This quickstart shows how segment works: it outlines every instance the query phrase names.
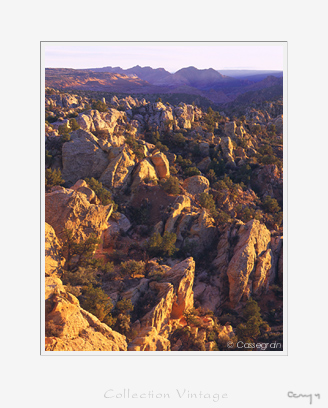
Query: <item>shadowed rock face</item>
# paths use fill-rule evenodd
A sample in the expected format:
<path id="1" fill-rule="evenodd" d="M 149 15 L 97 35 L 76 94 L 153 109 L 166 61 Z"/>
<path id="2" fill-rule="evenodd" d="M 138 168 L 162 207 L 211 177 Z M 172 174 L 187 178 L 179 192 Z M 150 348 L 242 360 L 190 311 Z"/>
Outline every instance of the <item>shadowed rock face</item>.
<path id="1" fill-rule="evenodd" d="M 163 280 L 171 283 L 175 289 L 176 293 L 176 297 L 172 307 L 171 318 L 179 318 L 183 316 L 183 312 L 193 307 L 193 302 L 194 302 L 192 289 L 194 280 L 195 266 L 194 260 L 190 257 L 176 265 L 171 269 L 165 273 Z"/>
<path id="2" fill-rule="evenodd" d="M 254 268 L 256 259 L 267 249 L 271 236 L 269 230 L 257 220 L 253 220 L 248 223 L 240 227 L 238 232 L 239 240 L 234 250 L 234 254 L 229 264 L 227 272 L 229 283 L 229 295 L 231 303 L 235 305 L 239 302 L 247 286 L 249 277 Z"/>
<path id="3" fill-rule="evenodd" d="M 61 275 L 61 272 L 65 262 L 64 258 L 60 254 L 61 246 L 56 236 L 54 229 L 49 224 L 45 223 L 45 272 L 46 276 L 51 276 L 56 277 Z"/>
<path id="4" fill-rule="evenodd" d="M 118 156 L 112 160 L 104 171 L 99 180 L 106 187 L 112 190 L 116 190 L 121 189 L 127 186 L 130 181 L 132 172 L 134 168 L 135 164 L 135 159 L 134 155 L 131 150 L 127 148 L 123 148 L 122 152 Z"/>
<path id="5" fill-rule="evenodd" d="M 172 206 L 172 210 L 167 221 L 166 222 L 165 227 L 165 231 L 172 232 L 173 232 L 176 223 L 181 214 L 184 209 L 190 208 L 191 203 L 190 202 L 190 198 L 184 195 L 181 195 L 176 198 L 174 203 Z"/>
<path id="6" fill-rule="evenodd" d="M 195 263 L 192 257 L 187 259 L 177 264 L 173 267 L 167 270 L 160 282 L 151 282 L 150 286 L 153 291 L 157 292 L 158 302 L 153 309 L 140 319 L 138 330 L 138 334 L 128 347 L 128 351 L 135 351 L 170 350 L 170 343 L 167 338 L 172 328 L 172 321 L 182 318 L 185 311 L 193 307 L 193 287 L 195 268 Z M 134 325 L 135 329 L 138 326 Z"/>
<path id="7" fill-rule="evenodd" d="M 111 214 L 113 209 L 112 203 L 106 206 L 100 205 L 90 204 L 86 195 L 80 192 L 60 187 L 58 189 L 45 195 L 45 221 L 52 226 L 55 231 L 58 238 L 63 238 L 63 233 L 65 228 L 73 230 L 73 237 L 79 240 L 85 240 L 92 232 L 99 238 L 102 232 L 108 227 L 107 221 Z"/>
<path id="8" fill-rule="evenodd" d="M 282 178 L 282 174 L 276 165 L 272 164 L 263 166 L 253 172 L 251 183 L 253 189 L 261 192 L 260 196 L 264 196 L 268 195 L 276 199 L 281 204 L 283 200 L 282 186 L 283 182 Z"/>
<path id="9" fill-rule="evenodd" d="M 63 259 L 60 255 L 60 246 L 54 231 L 50 225 L 46 224 L 46 252 L 45 267 L 46 271 L 45 286 L 45 313 L 46 327 L 45 350 L 48 351 L 123 351 L 127 349 L 126 340 L 124 336 L 114 331 L 106 325 L 102 323 L 94 316 L 80 307 L 78 299 L 67 291 L 58 277 L 63 265 Z"/>

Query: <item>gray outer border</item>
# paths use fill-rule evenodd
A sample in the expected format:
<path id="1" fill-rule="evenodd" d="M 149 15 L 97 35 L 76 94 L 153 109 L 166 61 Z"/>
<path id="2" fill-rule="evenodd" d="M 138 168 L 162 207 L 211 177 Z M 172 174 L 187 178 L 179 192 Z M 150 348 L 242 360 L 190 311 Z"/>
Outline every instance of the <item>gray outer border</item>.
<path id="1" fill-rule="evenodd" d="M 99 352 L 89 351 L 80 352 L 60 351 L 59 352 L 53 351 L 48 352 L 44 350 L 44 323 L 42 319 L 44 308 L 44 303 L 42 306 L 42 287 L 44 276 L 42 265 L 44 257 L 42 252 L 44 237 L 44 223 L 42 217 L 42 193 L 44 196 L 44 190 L 42 172 L 43 171 L 42 160 L 43 156 L 42 139 L 44 127 L 42 132 L 42 108 L 44 111 L 44 106 L 42 103 L 42 94 L 45 88 L 42 78 L 42 48 L 43 44 L 52 43 L 102 43 L 110 44 L 117 43 L 169 43 L 211 43 L 215 44 L 222 43 L 279 43 L 284 46 L 283 88 L 283 113 L 284 117 L 283 126 L 283 158 L 284 168 L 288 171 L 288 79 L 288 41 L 226 41 L 177 41 L 108 41 L 104 40 L 98 41 L 68 41 L 44 41 L 40 40 L 40 356 L 92 356 L 99 356 L 103 357 L 108 356 L 131 357 L 148 356 L 152 357 L 157 356 L 190 357 L 190 356 L 213 357 L 219 356 L 240 357 L 249 356 L 268 357 L 266 356 L 279 357 L 288 357 L 288 272 L 288 259 L 287 255 L 288 245 L 288 234 L 286 242 L 283 243 L 283 267 L 284 271 L 283 286 L 283 337 L 286 338 L 284 342 L 285 346 L 283 352 L 262 352 L 264 353 L 226 351 L 212 352 L 208 351 L 202 352 L 178 352 L 170 351 L 156 352 L 103 351 Z M 288 230 L 288 189 L 288 179 L 284 170 L 283 181 L 283 198 L 284 207 L 283 209 L 284 219 L 283 236 Z"/>

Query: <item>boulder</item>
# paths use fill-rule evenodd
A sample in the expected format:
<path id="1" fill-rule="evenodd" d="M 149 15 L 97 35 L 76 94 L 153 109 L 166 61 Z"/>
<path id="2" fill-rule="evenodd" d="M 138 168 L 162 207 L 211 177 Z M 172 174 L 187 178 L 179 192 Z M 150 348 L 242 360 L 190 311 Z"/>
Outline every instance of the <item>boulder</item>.
<path id="1" fill-rule="evenodd" d="M 118 190 L 122 189 L 126 187 L 130 181 L 132 172 L 134 168 L 135 164 L 135 157 L 132 151 L 128 148 L 124 147 L 120 154 L 111 160 L 109 164 L 102 174 L 99 180 L 106 187 L 112 190 Z"/>
<path id="2" fill-rule="evenodd" d="M 206 157 L 200 161 L 197 165 L 197 167 L 201 172 L 206 173 L 208 170 L 211 163 L 211 161 L 210 157 Z"/>
<path id="3" fill-rule="evenodd" d="M 154 167 L 150 162 L 148 159 L 143 159 L 138 165 L 135 173 L 133 177 L 133 180 L 131 188 L 136 188 L 140 183 L 146 179 L 151 180 L 153 180 L 157 181 L 158 180 L 156 172 Z"/>
<path id="4" fill-rule="evenodd" d="M 146 327 L 140 331 L 138 335 L 128 346 L 128 351 L 170 351 L 170 341 L 166 338 L 158 334 L 157 330 L 153 327 Z"/>
<path id="5" fill-rule="evenodd" d="M 194 122 L 195 118 L 194 111 L 194 107 L 191 105 L 187 105 L 183 103 L 180 103 L 179 106 L 174 109 L 174 112 L 177 118 L 178 126 L 181 128 L 185 129 L 189 129 L 191 128 L 191 124 Z"/>
<path id="6" fill-rule="evenodd" d="M 97 199 L 97 197 L 95 193 L 88 185 L 83 179 L 79 180 L 71 187 L 72 190 L 77 191 L 86 195 L 87 199 L 90 203 L 98 204 L 99 203 Z"/>
<path id="7" fill-rule="evenodd" d="M 154 153 L 150 158 L 154 165 L 158 176 L 160 178 L 165 178 L 169 176 L 170 176 L 169 163 L 168 159 L 167 158 L 164 153 L 158 152 Z"/>
<path id="8" fill-rule="evenodd" d="M 219 331 L 218 334 L 218 340 L 225 343 L 232 339 L 233 338 L 235 334 L 234 335 L 233 329 L 231 325 L 223 325 L 225 326 L 221 326 Z"/>
<path id="9" fill-rule="evenodd" d="M 94 178 L 98 179 L 109 164 L 108 154 L 102 150 L 98 143 L 98 139 L 89 132 L 79 129 L 76 131 L 72 132 L 70 141 L 63 144 L 62 151 L 62 163 L 63 165 L 62 176 L 66 183 L 71 185 L 82 179 L 94 177 Z"/>
<path id="10" fill-rule="evenodd" d="M 217 229 L 215 225 L 215 221 L 206 209 L 201 209 L 199 214 L 197 216 L 193 221 L 189 231 L 188 236 L 185 241 L 194 246 L 193 247 L 193 253 L 197 254 L 197 255 L 209 249 L 217 235 Z"/>
<path id="11" fill-rule="evenodd" d="M 108 227 L 103 233 L 103 247 L 106 248 L 110 246 L 113 240 L 114 236 L 121 233 L 125 233 L 130 229 L 131 225 L 131 224 L 127 217 L 123 214 L 119 213 L 115 213 L 115 219 L 109 218 L 107 222 L 108 226 Z"/>
<path id="12" fill-rule="evenodd" d="M 45 347 L 45 351 L 127 351 L 126 337 L 114 331 L 105 324 L 100 322 L 95 316 L 80 307 L 78 299 L 74 296 L 66 291 L 59 278 L 48 277 L 45 282 L 46 286 L 46 313 L 45 317 L 46 321 L 45 328 L 46 328 Z"/>
<path id="13" fill-rule="evenodd" d="M 90 204 L 85 194 L 69 189 L 61 188 L 45 195 L 45 221 L 53 227 L 58 238 L 62 239 L 65 228 L 73 230 L 73 237 L 79 241 L 82 241 L 89 237 L 90 233 L 94 233 L 99 239 L 104 229 L 108 228 L 107 221 L 111 214 L 113 209 L 112 203 L 106 206 L 100 205 Z"/>
<path id="14" fill-rule="evenodd" d="M 198 195 L 205 192 L 208 192 L 209 188 L 209 181 L 206 177 L 197 175 L 195 175 L 184 180 L 183 185 L 183 187 L 189 194 L 194 195 Z"/>
<path id="15" fill-rule="evenodd" d="M 155 102 L 157 103 L 152 104 L 149 110 L 149 114 L 147 122 L 149 126 L 155 130 L 156 129 L 163 131 L 167 128 L 171 131 L 175 122 L 173 112 L 171 107 L 164 105 L 160 102 Z"/>
<path id="16" fill-rule="evenodd" d="M 97 132 L 101 131 L 107 134 L 108 142 L 112 145 L 116 147 L 121 146 L 124 142 L 124 137 L 118 135 L 120 126 L 124 121 L 125 113 L 114 109 L 109 109 L 108 112 L 100 112 L 97 110 L 90 110 L 79 114 L 76 120 L 79 125 L 81 129 L 91 132 Z"/>
<path id="17" fill-rule="evenodd" d="M 230 137 L 222 137 L 220 143 L 221 146 L 224 159 L 230 163 L 234 164 L 233 149 L 233 145 Z"/>

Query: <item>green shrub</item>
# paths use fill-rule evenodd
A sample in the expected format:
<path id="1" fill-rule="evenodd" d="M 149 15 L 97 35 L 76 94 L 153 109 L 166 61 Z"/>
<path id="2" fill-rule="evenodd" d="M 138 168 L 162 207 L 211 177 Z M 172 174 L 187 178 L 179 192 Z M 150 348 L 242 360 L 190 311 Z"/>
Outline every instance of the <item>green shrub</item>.
<path id="1" fill-rule="evenodd" d="M 70 141 L 71 139 L 70 135 L 69 133 L 65 133 L 61 135 L 60 140 L 62 144 Z"/>
<path id="2" fill-rule="evenodd" d="M 251 220 L 254 219 L 260 220 L 262 217 L 261 211 L 259 210 L 255 210 L 254 208 L 246 206 L 243 208 L 244 207 L 240 204 L 235 207 L 235 211 L 237 212 L 237 218 L 246 223 Z"/>
<path id="3" fill-rule="evenodd" d="M 188 326 L 192 325 L 198 327 L 202 324 L 201 323 L 199 319 L 196 317 L 198 317 L 198 313 L 196 309 L 195 308 L 191 308 L 183 313 L 183 315 L 186 321 Z"/>
<path id="4" fill-rule="evenodd" d="M 210 169 L 206 175 L 206 177 L 210 182 L 211 184 L 216 182 L 217 181 L 217 177 L 214 170 L 212 169 Z"/>
<path id="5" fill-rule="evenodd" d="M 148 253 L 152 256 L 164 257 L 166 256 L 171 257 L 177 250 L 175 246 L 176 240 L 177 238 L 175 233 L 166 231 L 162 237 L 159 233 L 154 233 L 150 238 L 148 242 L 147 249 Z"/>
<path id="6" fill-rule="evenodd" d="M 53 161 L 53 157 L 48 150 L 46 150 L 45 155 L 45 163 L 48 167 L 49 166 L 51 165 Z"/>
<path id="7" fill-rule="evenodd" d="M 134 308 L 134 307 L 130 299 L 128 299 L 124 298 L 117 302 L 115 308 L 118 313 L 122 313 L 126 314 L 132 312 Z"/>
<path id="8" fill-rule="evenodd" d="M 131 220 L 137 225 L 150 225 L 150 216 L 149 216 L 151 208 L 151 203 L 142 203 L 139 207 L 133 206 L 129 207 L 129 210 L 131 214 Z"/>
<path id="9" fill-rule="evenodd" d="M 277 213 L 281 210 L 279 205 L 276 199 L 269 196 L 265 196 L 263 200 L 262 199 L 262 204 L 264 211 L 272 214 L 276 214 Z"/>
<path id="10" fill-rule="evenodd" d="M 253 125 L 252 129 L 252 133 L 255 135 L 259 135 L 262 131 L 261 125 L 257 124 L 255 125 Z"/>
<path id="11" fill-rule="evenodd" d="M 183 159 L 181 155 L 178 155 L 177 159 L 176 160 L 177 164 L 179 164 L 180 165 L 182 169 L 184 169 L 188 167 L 191 167 L 192 165 L 192 161 L 189 159 Z"/>
<path id="12" fill-rule="evenodd" d="M 87 266 L 89 267 L 80 267 L 74 272 L 68 270 L 64 272 L 62 279 L 65 285 L 69 284 L 73 286 L 86 286 L 90 284 L 95 285 L 98 283 L 97 278 L 97 269 L 91 268 L 93 267 Z"/>
<path id="13" fill-rule="evenodd" d="M 220 177 L 224 175 L 225 169 L 225 163 L 223 159 L 219 158 L 213 158 L 213 159 L 209 167 L 209 171 L 211 168 L 215 173 L 217 177 Z"/>
<path id="14" fill-rule="evenodd" d="M 245 306 L 242 312 L 243 317 L 247 320 L 251 317 L 255 316 L 256 318 L 260 319 L 261 317 L 261 310 L 256 301 L 251 298 L 250 297 L 247 301 Z"/>
<path id="15" fill-rule="evenodd" d="M 50 125 L 51 124 L 57 121 L 58 120 L 58 116 L 49 115 L 44 119 L 46 119 L 46 123 L 47 121 Z"/>
<path id="16" fill-rule="evenodd" d="M 62 247 L 63 255 L 66 259 L 65 268 L 68 271 L 75 272 L 81 267 L 85 267 L 90 266 L 99 267 L 102 262 L 93 257 L 93 255 L 101 240 L 97 238 L 95 234 L 90 234 L 88 238 L 84 241 L 79 241 L 73 237 L 73 231 L 69 229 L 64 229 L 62 241 Z"/>
<path id="17" fill-rule="evenodd" d="M 228 213 L 224 212 L 224 211 L 219 209 L 217 212 L 216 220 L 219 225 L 223 225 L 231 222 L 231 218 Z"/>
<path id="18" fill-rule="evenodd" d="M 110 326 L 114 325 L 113 324 L 113 319 L 111 313 L 110 313 L 113 308 L 113 305 L 109 296 L 100 288 L 95 288 L 90 284 L 82 289 L 82 294 L 80 298 L 80 303 L 81 307 L 94 315 L 102 322 Z"/>
<path id="19" fill-rule="evenodd" d="M 217 215 L 216 205 L 212 194 L 209 194 L 204 192 L 199 195 L 199 204 L 204 208 L 208 209 L 212 216 L 215 218 Z"/>
<path id="20" fill-rule="evenodd" d="M 62 178 L 61 173 L 62 172 L 58 169 L 53 170 L 49 168 L 45 170 L 45 185 L 46 189 L 50 189 L 52 187 L 56 185 L 60 185 L 64 183 L 65 182 Z"/>
<path id="21" fill-rule="evenodd" d="M 272 148 L 269 144 L 265 144 L 261 146 L 260 146 L 258 150 L 258 152 L 255 157 L 260 164 L 267 165 L 273 164 L 277 165 L 277 167 L 281 169 L 283 165 L 282 160 L 281 160 L 277 157 L 275 155 Z"/>
<path id="22" fill-rule="evenodd" d="M 78 114 L 75 110 L 74 112 L 68 114 L 67 117 L 70 118 L 75 118 L 79 115 Z"/>
<path id="23" fill-rule="evenodd" d="M 130 334 L 131 328 L 130 324 L 131 318 L 131 312 L 135 309 L 130 299 L 123 298 L 117 302 L 113 314 L 115 317 L 116 321 L 113 327 L 114 330 L 126 336 L 128 342 L 131 341 Z"/>
<path id="24" fill-rule="evenodd" d="M 126 144 L 127 143 L 135 155 L 139 160 L 141 160 L 145 157 L 144 150 L 143 146 L 137 142 L 137 141 L 134 136 L 129 135 L 125 137 Z"/>
<path id="25" fill-rule="evenodd" d="M 265 322 L 263 322 L 260 311 L 260 307 L 258 305 L 256 301 L 251 298 L 249 298 L 242 312 L 244 319 L 247 320 L 246 324 L 242 323 L 237 326 L 236 331 L 237 336 L 239 341 L 247 342 L 254 342 L 259 335 L 261 334 L 260 327 L 268 324 Z"/>
<path id="26" fill-rule="evenodd" d="M 86 178 L 85 180 L 88 185 L 95 193 L 101 202 L 102 205 L 114 204 L 114 208 L 113 211 L 117 211 L 117 206 L 112 199 L 112 196 L 110 192 L 104 188 L 103 189 L 102 183 L 98 181 L 94 178 L 90 178 Z"/>
<path id="27" fill-rule="evenodd" d="M 272 137 L 276 135 L 276 126 L 273 124 L 272 124 L 268 126 L 267 129 L 269 133 L 269 136 Z"/>
<path id="28" fill-rule="evenodd" d="M 200 175 L 201 174 L 200 170 L 196 167 L 189 167 L 184 170 L 184 175 L 187 177 L 191 177 L 196 175 Z"/>
<path id="29" fill-rule="evenodd" d="M 106 104 L 106 103 L 103 102 L 99 100 L 97 101 L 93 101 L 92 104 L 92 109 L 97 110 L 100 112 L 108 112 L 108 108 Z"/>
<path id="30" fill-rule="evenodd" d="M 165 273 L 166 272 L 164 267 L 161 265 L 159 265 L 155 267 L 147 274 L 147 278 L 153 278 L 158 281 L 161 280 L 161 279 Z"/>
<path id="31" fill-rule="evenodd" d="M 74 131 L 80 128 L 80 127 L 77 122 L 75 118 L 73 118 L 69 120 L 69 124 L 70 124 L 71 131 Z"/>
<path id="32" fill-rule="evenodd" d="M 176 133 L 175 135 L 174 133 L 173 139 L 172 141 L 174 145 L 181 147 L 183 147 L 186 143 L 186 139 L 183 135 L 182 133 Z"/>
<path id="33" fill-rule="evenodd" d="M 170 177 L 161 180 L 160 183 L 161 187 L 169 194 L 177 195 L 180 194 L 181 190 L 178 178 L 174 176 L 168 176 Z"/>
<path id="34" fill-rule="evenodd" d="M 105 282 L 112 281 L 116 279 L 117 274 L 115 273 L 114 264 L 113 262 L 105 262 L 100 268 L 101 272 L 103 273 L 102 277 L 102 281 Z"/>
<path id="35" fill-rule="evenodd" d="M 63 124 L 58 126 L 58 131 L 59 135 L 64 135 L 70 132 L 71 130 L 67 125 L 67 123 Z"/>
<path id="36" fill-rule="evenodd" d="M 145 262 L 141 261 L 129 260 L 124 262 L 123 263 L 122 261 L 120 269 L 122 277 L 129 276 L 133 277 L 136 275 L 144 275 L 145 271 Z"/>
<path id="37" fill-rule="evenodd" d="M 236 173 L 234 174 L 233 179 L 234 183 L 243 183 L 246 185 L 248 185 L 250 183 L 252 171 L 251 167 L 247 164 L 245 164 L 238 168 L 238 169 Z"/>

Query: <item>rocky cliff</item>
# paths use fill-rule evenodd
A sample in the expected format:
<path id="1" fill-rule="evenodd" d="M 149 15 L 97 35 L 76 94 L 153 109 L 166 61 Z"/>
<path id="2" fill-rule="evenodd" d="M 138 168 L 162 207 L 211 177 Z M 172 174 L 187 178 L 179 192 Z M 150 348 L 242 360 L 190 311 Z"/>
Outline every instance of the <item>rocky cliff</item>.
<path id="1" fill-rule="evenodd" d="M 125 337 L 114 331 L 106 325 L 100 322 L 97 318 L 80 307 L 79 300 L 65 289 L 60 278 L 63 270 L 63 259 L 60 254 L 61 247 L 57 238 L 54 230 L 50 225 L 46 223 L 45 228 L 45 242 L 46 254 L 45 267 L 46 271 L 45 286 L 45 351 L 122 351 L 127 350 L 127 345 Z"/>
<path id="2" fill-rule="evenodd" d="M 155 102 L 129 95 L 98 97 L 85 91 L 80 95 L 47 89 L 46 102 L 46 192 L 45 196 L 46 246 L 46 350 L 161 351 L 206 351 L 227 350 L 227 342 L 240 336 L 246 321 L 244 310 L 249 302 L 257 301 L 264 320 L 255 337 L 262 341 L 281 335 L 283 300 L 283 182 L 282 139 L 283 121 L 281 101 L 257 102 L 243 108 L 224 106 L 221 112 L 187 103 L 172 104 L 158 98 Z"/>

